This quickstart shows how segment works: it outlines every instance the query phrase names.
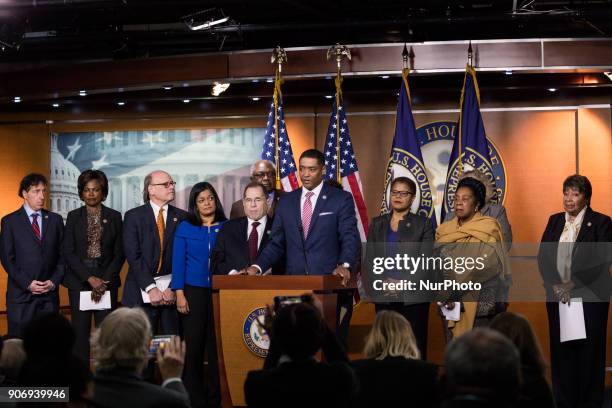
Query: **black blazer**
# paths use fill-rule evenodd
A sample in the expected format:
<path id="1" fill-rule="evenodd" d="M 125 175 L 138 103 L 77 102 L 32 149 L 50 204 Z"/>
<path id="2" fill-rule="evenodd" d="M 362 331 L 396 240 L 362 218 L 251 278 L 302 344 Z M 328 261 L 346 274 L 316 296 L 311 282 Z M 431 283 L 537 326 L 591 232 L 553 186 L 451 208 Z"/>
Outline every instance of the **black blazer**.
<path id="1" fill-rule="evenodd" d="M 70 290 L 92 290 L 87 280 L 91 275 L 88 268 L 83 264 L 82 260 L 87 258 L 87 209 L 85 205 L 68 213 L 63 240 L 63 253 L 67 266 L 63 284 Z M 95 276 L 110 282 L 109 288 L 118 288 L 121 284 L 119 275 L 125 258 L 123 254 L 122 219 L 119 212 L 102 205 L 101 212 L 102 229 L 100 266 Z"/>
<path id="2" fill-rule="evenodd" d="M 160 255 L 160 245 L 156 221 L 152 206 L 148 203 L 130 210 L 124 215 L 123 234 L 123 248 L 129 267 L 123 291 L 122 303 L 127 306 L 142 305 L 141 291 L 151 284 L 155 283 L 154 279 Z M 163 258 L 159 275 L 172 274 L 172 262 L 174 234 L 178 224 L 189 216 L 186 212 L 169 204 L 167 213 L 164 239 Z"/>
<path id="3" fill-rule="evenodd" d="M 148 383 L 132 372 L 125 369 L 117 368 L 110 370 L 98 370 L 94 379 L 94 395 L 92 400 L 94 407 L 105 408 L 131 408 L 135 407 L 144 408 L 181 408 L 190 407 L 188 394 L 181 382 L 173 382 L 164 387 Z"/>
<path id="4" fill-rule="evenodd" d="M 274 368 L 249 372 L 244 385 L 245 399 L 248 407 L 315 407 L 319 406 L 330 407 L 352 407 L 357 391 L 357 380 L 351 368 L 345 363 L 323 363 L 313 360 L 285 362 Z"/>
<path id="5" fill-rule="evenodd" d="M 609 216 L 593 211 L 589 206 L 586 210 L 574 247 L 573 245 L 571 278 L 576 288 L 571 292 L 571 297 L 582 297 L 584 301 L 609 301 L 612 285 L 608 267 L 612 262 L 612 253 L 610 247 L 612 240 L 612 222 Z M 557 269 L 557 258 L 558 242 L 562 234 L 565 223 L 565 213 L 561 212 L 551 216 L 542 237 L 538 257 L 538 262 L 540 273 L 543 278 L 548 300 L 554 300 L 552 286 L 561 282 Z"/>
<path id="6" fill-rule="evenodd" d="M 424 256 L 428 257 L 432 255 L 434 243 L 434 233 L 430 219 L 416 214 L 408 213 L 398 225 L 398 243 L 404 243 L 400 248 L 400 253 L 417 258 Z M 395 253 L 390 253 L 386 245 L 392 214 L 388 213 L 372 219 L 369 228 L 364 268 L 362 266 L 362 278 L 367 295 L 374 297 L 378 294 L 373 291 L 371 283 L 374 279 L 384 278 L 384 275 L 376 275 L 372 273 L 373 257 L 380 257 L 395 256 Z M 405 292 L 406 297 L 404 304 L 430 302 L 431 293 L 415 291 Z M 430 276 L 434 272 L 421 270 L 410 276 L 409 280 L 417 283 L 422 279 L 437 279 L 437 276 Z"/>
<path id="7" fill-rule="evenodd" d="M 389 357 L 383 360 L 365 359 L 352 362 L 352 366 L 359 381 L 359 392 L 356 407 L 392 407 L 409 406 L 422 408 L 437 407 L 439 402 L 440 389 L 438 379 L 438 366 L 421 360 L 407 359 L 400 357 Z"/>
<path id="8" fill-rule="evenodd" d="M 57 297 L 59 286 L 64 276 L 64 263 L 61 253 L 61 246 L 64 227 L 62 217 L 58 214 L 42 209 L 42 238 L 41 243 L 37 242 L 30 220 L 24 208 L 22 207 L 16 211 L 3 217 L 1 222 L 0 243 L 0 258 L 3 266 L 9 277 L 7 287 L 7 302 L 18 303 L 24 303 L 30 301 L 33 296 L 28 288 L 33 280 L 45 281 L 50 279 L 55 285 L 55 290 L 36 297 Z"/>
<path id="9" fill-rule="evenodd" d="M 248 221 L 247 217 L 242 217 L 225 222 L 217 236 L 215 246 L 211 254 L 211 263 L 213 274 L 227 275 L 233 269 L 240 270 L 251 265 L 249 258 L 249 252 L 247 236 L 248 232 Z M 264 234 L 258 249 L 258 255 L 262 251 L 269 242 L 272 224 L 272 220 L 269 216 L 266 222 Z M 272 269 L 272 274 L 284 274 L 284 259 L 275 264 Z"/>

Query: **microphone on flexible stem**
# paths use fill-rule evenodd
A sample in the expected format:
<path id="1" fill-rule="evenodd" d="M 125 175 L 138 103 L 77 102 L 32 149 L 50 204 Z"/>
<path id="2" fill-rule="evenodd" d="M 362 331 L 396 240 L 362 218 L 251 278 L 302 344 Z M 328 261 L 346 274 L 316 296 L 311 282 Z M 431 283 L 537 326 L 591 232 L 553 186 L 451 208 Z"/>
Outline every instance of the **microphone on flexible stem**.
<path id="1" fill-rule="evenodd" d="M 308 275 L 310 274 L 309 271 L 307 256 L 305 248 L 305 244 L 304 233 L 303 227 L 301 223 L 298 223 L 298 227 L 299 233 L 301 240 L 302 245 L 302 249 L 305 265 L 305 274 Z"/>

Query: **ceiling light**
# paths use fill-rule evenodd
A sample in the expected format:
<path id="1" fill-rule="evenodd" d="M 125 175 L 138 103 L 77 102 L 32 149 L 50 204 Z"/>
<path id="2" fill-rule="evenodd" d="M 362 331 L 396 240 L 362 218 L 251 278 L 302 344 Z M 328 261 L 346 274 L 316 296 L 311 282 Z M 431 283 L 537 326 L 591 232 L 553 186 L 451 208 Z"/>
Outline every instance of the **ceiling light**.
<path id="1" fill-rule="evenodd" d="M 505 71 L 505 74 L 509 76 L 513 74 L 513 71 L 509 69 Z"/>
<path id="2" fill-rule="evenodd" d="M 231 83 L 214 82 L 213 85 L 211 93 L 214 96 L 218 96 L 224 92 L 229 88 L 230 84 Z"/>
<path id="3" fill-rule="evenodd" d="M 15 96 L 13 100 L 15 104 L 16 103 L 20 103 L 21 101 L 21 97 L 17 96 Z"/>
<path id="4" fill-rule="evenodd" d="M 87 94 L 86 90 L 80 90 L 79 93 L 80 96 L 86 96 Z"/>
<path id="5" fill-rule="evenodd" d="M 190 103 L 190 99 L 183 99 L 183 101 L 182 102 L 186 104 L 189 103 Z"/>
<path id="6" fill-rule="evenodd" d="M 331 95 L 325 95 L 325 98 L 327 99 L 331 99 L 334 97 Z"/>
<path id="7" fill-rule="evenodd" d="M 259 79 L 254 79 L 250 81 L 253 83 L 258 83 L 259 81 Z"/>
<path id="8" fill-rule="evenodd" d="M 168 85 L 167 86 L 163 86 L 163 89 L 166 90 L 171 90 L 172 88 L 172 86 Z"/>
<path id="9" fill-rule="evenodd" d="M 252 100 L 255 101 L 259 101 L 260 99 L 260 97 L 252 97 Z"/>
<path id="10" fill-rule="evenodd" d="M 227 22 L 229 19 L 229 17 L 223 17 L 218 19 L 209 21 L 201 24 L 195 25 L 188 24 L 189 28 L 192 30 L 198 30 L 207 29 L 220 24 Z"/>
<path id="11" fill-rule="evenodd" d="M 271 83 L 275 81 L 271 78 L 269 78 L 265 81 L 268 83 Z"/>
<path id="12" fill-rule="evenodd" d="M 557 88 L 548 88 L 548 91 L 551 92 L 556 92 L 557 90 Z"/>
<path id="13" fill-rule="evenodd" d="M 611 82 L 612 80 L 612 72 L 604 72 L 604 74 Z"/>
<path id="14" fill-rule="evenodd" d="M 225 23 L 229 21 L 229 17 L 224 15 L 223 10 L 215 8 L 211 8 L 206 10 L 205 10 L 185 16 L 182 18 L 184 22 L 189 28 L 189 29 L 194 31 L 197 30 L 209 29 L 212 27 Z"/>
<path id="15" fill-rule="evenodd" d="M 384 79 L 388 79 L 389 77 L 389 75 L 382 75 L 381 78 Z"/>
<path id="16" fill-rule="evenodd" d="M 55 108 L 57 108 L 61 105 L 58 103 L 53 103 L 52 106 Z"/>
<path id="17" fill-rule="evenodd" d="M 124 101 L 121 101 L 117 102 L 117 105 L 120 106 L 124 106 L 125 104 L 125 102 Z"/>

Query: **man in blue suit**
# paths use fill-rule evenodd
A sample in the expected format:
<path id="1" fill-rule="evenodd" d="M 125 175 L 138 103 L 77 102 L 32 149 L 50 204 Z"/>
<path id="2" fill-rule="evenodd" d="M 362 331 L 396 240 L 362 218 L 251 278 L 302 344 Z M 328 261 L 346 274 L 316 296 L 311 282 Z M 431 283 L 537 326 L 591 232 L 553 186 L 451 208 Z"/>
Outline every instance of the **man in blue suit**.
<path id="1" fill-rule="evenodd" d="M 290 275 L 320 275 L 333 274 L 340 277 L 344 286 L 350 278 L 350 271 L 356 264 L 360 242 L 353 199 L 350 193 L 327 185 L 323 181 L 325 169 L 325 156 L 317 149 L 310 149 L 301 154 L 299 162 L 299 172 L 302 188 L 282 196 L 277 207 L 272 229 L 270 242 L 258 257 L 255 264 L 247 269 L 247 274 L 258 274 L 266 270 L 286 255 L 286 273 Z"/>
<path id="2" fill-rule="evenodd" d="M 43 209 L 48 183 L 43 175 L 32 173 L 24 177 L 20 184 L 18 195 L 24 200 L 23 206 L 16 211 L 2 218 L 0 237 L 0 259 L 8 277 L 6 304 L 9 335 L 22 336 L 24 328 L 35 316 L 59 311 L 59 301 L 58 290 L 64 274 L 64 265 L 60 250 L 64 226 L 61 216 Z"/>
<path id="3" fill-rule="evenodd" d="M 122 301 L 123 305 L 130 307 L 141 306 L 149 318 L 154 334 L 178 334 L 178 315 L 175 305 L 175 296 L 169 285 L 165 287 L 160 283 L 165 279 L 169 279 L 172 269 L 172 261 L 174 234 L 179 223 L 187 217 L 187 212 L 168 204 L 175 199 L 175 183 L 167 172 L 155 171 L 145 176 L 143 195 L 145 204 L 130 210 L 125 214 L 123 228 L 124 251 L 129 267 L 125 283 Z M 142 292 L 147 292 L 150 302 L 144 303 Z"/>

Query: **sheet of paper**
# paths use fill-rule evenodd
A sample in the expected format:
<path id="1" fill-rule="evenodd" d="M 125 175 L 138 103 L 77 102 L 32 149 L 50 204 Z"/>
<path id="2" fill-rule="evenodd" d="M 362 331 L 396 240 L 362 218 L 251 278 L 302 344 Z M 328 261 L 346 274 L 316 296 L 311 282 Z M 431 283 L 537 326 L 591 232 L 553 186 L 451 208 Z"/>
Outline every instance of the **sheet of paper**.
<path id="1" fill-rule="evenodd" d="M 451 310 L 450 310 L 443 306 L 440 306 L 442 313 L 446 319 L 447 320 L 454 321 L 458 321 L 460 320 L 460 316 L 461 306 L 460 302 L 454 302 L 455 307 Z"/>
<path id="2" fill-rule="evenodd" d="M 79 310 L 83 311 L 94 310 L 107 310 L 111 308 L 111 303 L 110 292 L 106 291 L 98 303 L 94 302 L 91 298 L 91 291 L 80 291 L 80 297 Z"/>
<path id="3" fill-rule="evenodd" d="M 171 274 L 170 274 L 154 278 L 155 282 L 157 288 L 162 292 L 168 288 L 171 282 Z M 147 292 L 141 290 L 142 300 L 143 298 L 143 303 L 150 303 L 150 298 Z"/>
<path id="4" fill-rule="evenodd" d="M 559 313 L 560 335 L 560 342 L 564 342 L 582 339 L 586 339 L 586 333 L 582 298 L 572 298 L 569 304 L 564 304 L 559 301 Z"/>

